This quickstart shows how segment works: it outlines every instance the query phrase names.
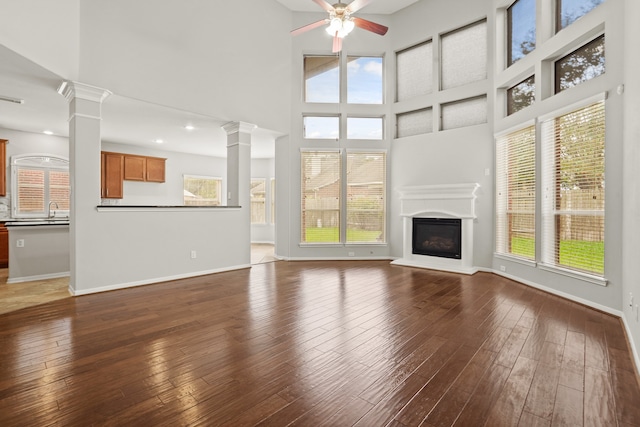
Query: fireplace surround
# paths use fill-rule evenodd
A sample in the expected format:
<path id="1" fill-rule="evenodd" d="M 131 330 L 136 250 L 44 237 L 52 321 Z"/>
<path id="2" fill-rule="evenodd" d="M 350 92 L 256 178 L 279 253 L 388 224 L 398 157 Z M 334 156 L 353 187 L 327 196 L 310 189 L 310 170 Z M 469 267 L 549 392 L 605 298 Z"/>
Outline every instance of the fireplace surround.
<path id="1" fill-rule="evenodd" d="M 429 185 L 405 187 L 399 188 L 401 207 L 401 216 L 403 220 L 403 254 L 402 258 L 395 260 L 392 264 L 469 274 L 473 274 L 478 271 L 473 262 L 473 225 L 476 218 L 475 209 L 476 192 L 479 187 L 478 183 L 466 184 Z M 427 238 L 415 235 L 415 223 L 420 224 L 437 224 L 449 226 L 458 223 L 459 237 L 453 236 L 446 231 L 432 238 Z M 416 239 L 423 241 L 418 245 L 424 247 L 416 249 L 414 244 Z M 452 244 L 458 245 L 460 248 L 450 249 Z"/>

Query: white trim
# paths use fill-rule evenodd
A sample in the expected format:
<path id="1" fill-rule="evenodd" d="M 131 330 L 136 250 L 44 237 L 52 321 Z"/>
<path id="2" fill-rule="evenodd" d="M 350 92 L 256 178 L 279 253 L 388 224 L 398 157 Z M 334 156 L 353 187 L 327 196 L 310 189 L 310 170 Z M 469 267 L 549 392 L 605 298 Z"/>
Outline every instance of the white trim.
<path id="1" fill-rule="evenodd" d="M 243 264 L 240 265 L 210 270 L 181 274 L 170 276 L 160 277 L 138 281 L 116 284 L 93 288 L 78 290 L 73 290 L 70 285 L 69 290 L 73 296 L 78 296 L 109 291 L 123 289 L 140 286 L 154 284 L 160 284 L 163 282 L 213 274 L 230 271 L 251 268 L 251 264 Z"/>
<path id="2" fill-rule="evenodd" d="M 343 257 L 282 257 L 276 256 L 276 258 L 286 261 L 359 261 L 382 260 L 392 260 L 393 258 L 389 256 L 362 257 L 349 257 L 351 256 Z"/>
<path id="3" fill-rule="evenodd" d="M 621 311 L 581 298 L 571 294 L 567 293 L 527 280 L 500 271 L 492 270 L 494 274 L 507 278 L 514 281 L 546 292 L 584 305 L 598 310 L 621 318 L 623 314 Z"/>
<path id="4" fill-rule="evenodd" d="M 275 242 L 273 241 L 253 241 L 253 240 L 249 243 L 254 244 L 264 244 L 275 245 Z"/>
<path id="5" fill-rule="evenodd" d="M 252 133 L 258 126 L 250 123 L 238 121 L 232 121 L 222 125 L 221 128 L 229 135 L 236 133 Z"/>
<path id="6" fill-rule="evenodd" d="M 462 265 L 458 266 L 445 265 L 441 266 L 435 263 L 430 263 L 427 265 L 421 262 L 412 262 L 411 260 L 403 259 L 399 259 L 391 262 L 392 265 L 396 265 L 410 267 L 432 270 L 442 271 L 463 274 L 472 275 L 479 271 L 478 267 L 473 266 L 468 268 Z"/>
<path id="7" fill-rule="evenodd" d="M 537 262 L 533 260 L 522 258 L 508 254 L 504 254 L 496 252 L 494 252 L 494 258 L 502 259 L 503 260 L 520 264 L 528 266 L 534 268 L 537 266 Z"/>
<path id="8" fill-rule="evenodd" d="M 588 274 L 563 268 L 558 266 L 545 264 L 543 263 L 538 263 L 537 267 L 543 270 L 574 278 L 580 280 L 591 283 L 601 286 L 606 287 L 609 281 L 606 278 Z"/>
<path id="9" fill-rule="evenodd" d="M 634 360 L 636 369 L 636 375 L 640 375 L 640 355 L 638 352 L 638 347 L 635 343 L 629 325 L 626 318 L 626 314 L 624 312 L 621 317 L 623 325 L 624 325 L 627 337 L 629 341 L 629 345 L 630 345 Z"/>
<path id="10" fill-rule="evenodd" d="M 563 115 L 588 106 L 597 102 L 606 101 L 608 96 L 608 92 L 602 92 L 597 94 L 580 100 L 581 101 L 575 102 L 538 117 L 538 122 L 540 123 L 548 121 L 556 118 Z"/>
<path id="11" fill-rule="evenodd" d="M 77 118 L 84 118 L 98 120 L 102 120 L 101 117 L 102 116 L 97 116 L 84 114 L 78 113 L 72 113 L 67 120 L 69 122 L 74 119 Z"/>
<path id="12" fill-rule="evenodd" d="M 67 271 L 65 272 L 51 273 L 47 274 L 30 276 L 26 276 L 14 278 L 8 278 L 6 282 L 9 284 L 35 281 L 51 279 L 65 277 L 69 277 L 71 272 Z"/>
<path id="13" fill-rule="evenodd" d="M 524 129 L 535 125 L 536 123 L 535 119 L 530 119 L 523 122 L 519 122 L 519 124 L 498 132 L 494 134 L 494 139 L 501 138 L 510 134 Z"/>
<path id="14" fill-rule="evenodd" d="M 113 93 L 108 90 L 94 86 L 74 81 L 64 80 L 58 88 L 57 91 L 60 95 L 64 96 L 68 102 L 75 98 L 101 103 Z"/>
<path id="15" fill-rule="evenodd" d="M 241 209 L 241 207 L 213 206 L 209 207 L 205 206 L 182 206 L 170 207 L 156 206 L 158 207 L 150 206 L 131 206 L 131 207 L 119 205 L 106 205 L 104 206 L 97 206 L 96 209 L 99 212 L 182 212 L 180 213 L 189 212 L 201 212 L 205 211 L 209 212 L 214 211 L 222 212 L 233 211 L 237 211 Z"/>

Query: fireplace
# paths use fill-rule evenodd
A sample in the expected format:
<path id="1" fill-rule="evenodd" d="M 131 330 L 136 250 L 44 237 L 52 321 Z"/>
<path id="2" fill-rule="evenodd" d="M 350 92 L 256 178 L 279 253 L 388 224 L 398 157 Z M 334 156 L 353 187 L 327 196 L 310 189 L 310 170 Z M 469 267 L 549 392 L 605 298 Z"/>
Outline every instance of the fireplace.
<path id="1" fill-rule="evenodd" d="M 479 270 L 474 265 L 474 223 L 477 217 L 475 212 L 476 192 L 479 187 L 479 183 L 428 185 L 397 188 L 400 195 L 400 214 L 403 220 L 403 244 L 402 257 L 391 262 L 398 265 L 472 274 Z"/>
<path id="2" fill-rule="evenodd" d="M 461 219 L 441 218 L 423 218 L 413 217 L 412 244 L 412 253 L 415 254 L 432 256 L 446 258 L 461 259 L 461 240 L 462 236 L 461 227 Z"/>

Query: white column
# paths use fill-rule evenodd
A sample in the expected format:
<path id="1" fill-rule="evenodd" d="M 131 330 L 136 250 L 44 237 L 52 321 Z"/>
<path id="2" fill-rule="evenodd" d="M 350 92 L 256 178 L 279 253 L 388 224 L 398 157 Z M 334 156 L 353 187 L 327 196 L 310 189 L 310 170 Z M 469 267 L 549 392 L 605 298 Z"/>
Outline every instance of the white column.
<path id="1" fill-rule="evenodd" d="M 64 81 L 57 91 L 66 98 L 69 104 L 69 149 L 71 194 L 70 207 L 70 280 L 69 288 L 74 294 L 83 275 L 82 269 L 84 265 L 91 265 L 91 262 L 83 262 L 85 258 L 90 257 L 92 248 L 99 244 L 91 238 L 91 218 L 100 202 L 100 194 L 101 104 L 111 94 L 108 90 L 76 82 Z"/>
<path id="2" fill-rule="evenodd" d="M 251 232 L 250 209 L 251 152 L 251 133 L 256 127 L 255 125 L 242 122 L 230 122 L 222 126 L 227 134 L 227 206 L 240 206 L 243 218 L 242 222 L 243 226 L 236 231 L 238 241 L 242 242 L 246 242 L 246 248 L 244 254 L 246 264 L 250 264 L 251 260 L 250 253 Z"/>

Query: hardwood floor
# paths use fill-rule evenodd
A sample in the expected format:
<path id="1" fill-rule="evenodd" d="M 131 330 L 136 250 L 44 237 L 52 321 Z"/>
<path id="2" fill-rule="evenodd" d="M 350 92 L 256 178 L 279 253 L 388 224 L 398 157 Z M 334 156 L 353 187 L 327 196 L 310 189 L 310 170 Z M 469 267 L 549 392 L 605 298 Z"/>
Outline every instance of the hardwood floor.
<path id="1" fill-rule="evenodd" d="M 0 314 L 6 313 L 17 310 L 46 303 L 57 300 L 72 297 L 68 290 L 69 284 L 69 277 L 41 280 L 19 283 L 7 284 L 8 269 L 3 267 L 0 271 Z"/>
<path id="2" fill-rule="evenodd" d="M 249 269 L 55 301 L 0 315 L 0 426 L 170 425 L 295 426 L 530 426 L 569 425 L 631 426 L 640 424 L 640 389 L 622 326 L 619 319 L 488 273 L 467 276 L 394 266 L 385 261 L 357 262 L 280 262 L 261 264 Z"/>

